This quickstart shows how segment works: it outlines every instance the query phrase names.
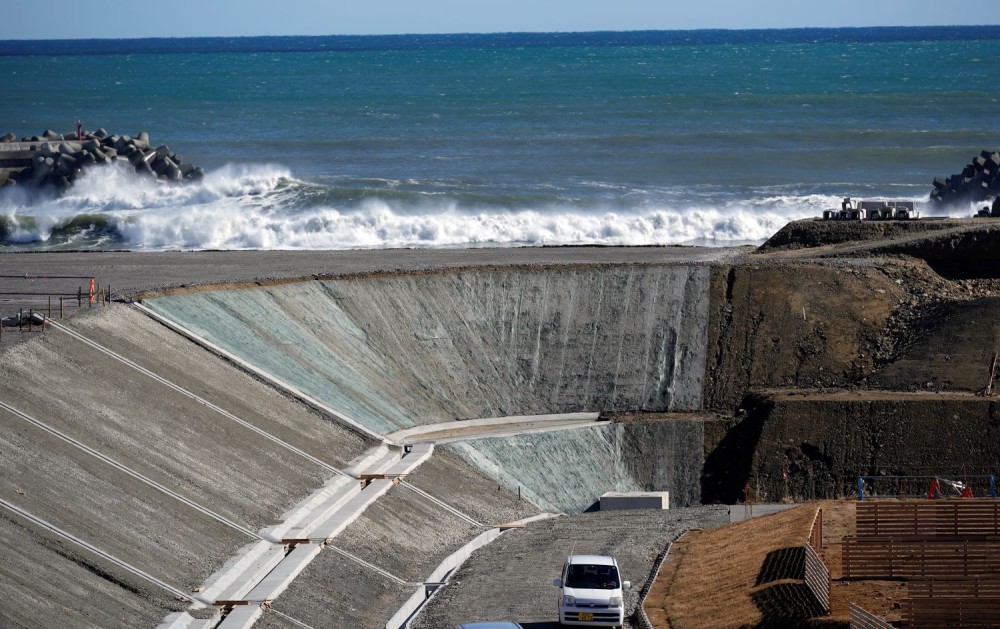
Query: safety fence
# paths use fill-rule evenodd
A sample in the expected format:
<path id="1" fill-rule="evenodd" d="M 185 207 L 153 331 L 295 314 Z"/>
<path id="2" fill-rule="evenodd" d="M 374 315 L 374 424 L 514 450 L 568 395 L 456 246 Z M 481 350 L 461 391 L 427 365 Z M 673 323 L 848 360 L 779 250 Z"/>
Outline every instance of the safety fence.
<path id="1" fill-rule="evenodd" d="M 1000 579 L 936 579 L 908 582 L 908 597 L 902 602 L 901 611 L 902 627 L 913 629 L 954 629 L 958 627 L 974 629 L 1000 626 Z"/>
<path id="2" fill-rule="evenodd" d="M 825 613 L 830 614 L 830 575 L 829 570 L 818 553 L 822 551 L 823 545 L 823 508 L 818 508 L 810 529 L 808 543 L 805 548 L 804 572 L 803 576 L 804 582 L 818 602 Z"/>
<path id="3" fill-rule="evenodd" d="M 856 517 L 856 534 L 858 538 L 905 536 L 1000 536 L 1000 500 L 967 500 L 957 499 L 944 501 L 929 500 L 896 502 L 858 502 Z"/>
<path id="4" fill-rule="evenodd" d="M 111 286 L 101 287 L 92 276 L 49 276 L 25 274 L 21 275 L 0 275 L 3 288 L 0 292 L 0 309 L 9 308 L 0 318 L 0 343 L 11 335 L 45 331 L 49 321 L 69 317 L 82 309 L 108 305 L 111 297 Z"/>
<path id="5" fill-rule="evenodd" d="M 901 500 L 932 497 L 951 498 L 965 497 L 978 499 L 983 498 L 998 498 L 996 477 L 992 469 L 982 468 L 944 476 L 858 476 L 856 486 L 857 498 L 861 501 L 894 499 Z"/>
<path id="6" fill-rule="evenodd" d="M 899 502 L 857 502 L 856 537 L 845 536 L 842 551 L 844 577 L 848 579 L 907 579 L 907 596 L 901 604 L 902 627 L 916 629 L 979 629 L 985 627 L 1000 627 L 1000 534 L 1000 501 L 958 499 Z M 852 628 L 854 624 L 855 611 L 852 605 Z M 871 625 L 859 624 L 859 629 L 866 629 Z"/>
<path id="7" fill-rule="evenodd" d="M 850 629 L 895 629 L 893 626 L 879 617 L 852 602 L 849 607 Z"/>

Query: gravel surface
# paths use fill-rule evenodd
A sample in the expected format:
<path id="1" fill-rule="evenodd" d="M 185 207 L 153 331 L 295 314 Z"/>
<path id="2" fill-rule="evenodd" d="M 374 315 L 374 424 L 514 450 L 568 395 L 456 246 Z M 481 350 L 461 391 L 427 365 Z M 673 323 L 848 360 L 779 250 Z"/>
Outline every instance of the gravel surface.
<path id="1" fill-rule="evenodd" d="M 86 291 L 89 277 L 95 277 L 99 286 L 111 286 L 115 296 L 171 287 L 312 277 L 469 267 L 614 264 L 707 263 L 743 253 L 743 249 L 704 247 L 585 247 L 543 247 L 480 249 L 422 249 L 323 251 L 205 251 L 143 252 L 53 252 L 1 253 L 0 295 L 4 295 L 5 308 L 16 312 L 18 307 L 43 307 L 48 294 L 76 295 L 79 287 Z"/>
<path id="2" fill-rule="evenodd" d="M 618 558 L 624 580 L 632 581 L 633 587 L 626 595 L 627 615 L 634 612 L 639 592 L 649 576 L 656 557 L 683 529 L 715 527 L 728 522 L 728 509 L 724 507 L 696 507 L 683 509 L 660 511 L 597 512 L 563 517 L 536 522 L 523 529 L 513 529 L 491 544 L 476 552 L 451 578 L 449 584 L 435 595 L 412 625 L 416 629 L 439 629 L 467 622 L 510 619 L 518 621 L 527 629 L 558 628 L 556 608 L 558 592 L 551 582 L 558 577 L 565 559 L 570 554 L 608 554 Z"/>

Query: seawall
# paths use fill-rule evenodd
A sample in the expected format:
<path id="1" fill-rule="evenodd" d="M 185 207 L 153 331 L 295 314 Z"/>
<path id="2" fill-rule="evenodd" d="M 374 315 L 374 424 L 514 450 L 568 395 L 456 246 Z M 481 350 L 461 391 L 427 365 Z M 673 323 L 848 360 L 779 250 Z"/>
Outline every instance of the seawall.
<path id="1" fill-rule="evenodd" d="M 384 434 L 415 425 L 471 418 L 600 410 L 695 410 L 701 407 L 710 275 L 708 266 L 640 266 L 556 269 L 545 271 L 494 270 L 317 281 L 169 296 L 144 302 L 152 309 L 264 369 L 377 432 Z"/>

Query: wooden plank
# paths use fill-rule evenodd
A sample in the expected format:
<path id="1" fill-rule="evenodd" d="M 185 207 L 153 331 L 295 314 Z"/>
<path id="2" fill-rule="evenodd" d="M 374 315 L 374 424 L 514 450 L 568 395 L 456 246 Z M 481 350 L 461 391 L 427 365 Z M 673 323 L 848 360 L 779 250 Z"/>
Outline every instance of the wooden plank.
<path id="1" fill-rule="evenodd" d="M 891 624 L 864 609 L 852 602 L 849 607 L 850 629 L 895 629 Z"/>
<path id="2" fill-rule="evenodd" d="M 1000 501 L 993 499 L 957 499 L 936 501 L 862 502 L 857 503 L 856 525 L 858 537 L 874 537 L 904 535 L 1000 535 Z"/>
<path id="3" fill-rule="evenodd" d="M 900 579 L 942 577 L 1000 575 L 1000 540 L 901 540 L 889 538 L 862 539 L 845 537 L 843 548 L 843 566 L 845 578 L 856 579 Z"/>

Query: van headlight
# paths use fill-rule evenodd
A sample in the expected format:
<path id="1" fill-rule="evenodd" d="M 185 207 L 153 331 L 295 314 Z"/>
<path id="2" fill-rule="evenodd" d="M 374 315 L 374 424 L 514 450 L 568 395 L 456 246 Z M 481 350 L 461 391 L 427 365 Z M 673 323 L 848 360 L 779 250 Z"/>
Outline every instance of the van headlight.
<path id="1" fill-rule="evenodd" d="M 609 600 L 609 607 L 621 607 L 623 603 L 623 600 L 621 596 L 612 596 Z"/>
<path id="2" fill-rule="evenodd" d="M 576 604 L 576 600 L 574 596 L 570 595 L 564 595 L 563 598 L 563 605 L 569 606 L 573 606 Z"/>

